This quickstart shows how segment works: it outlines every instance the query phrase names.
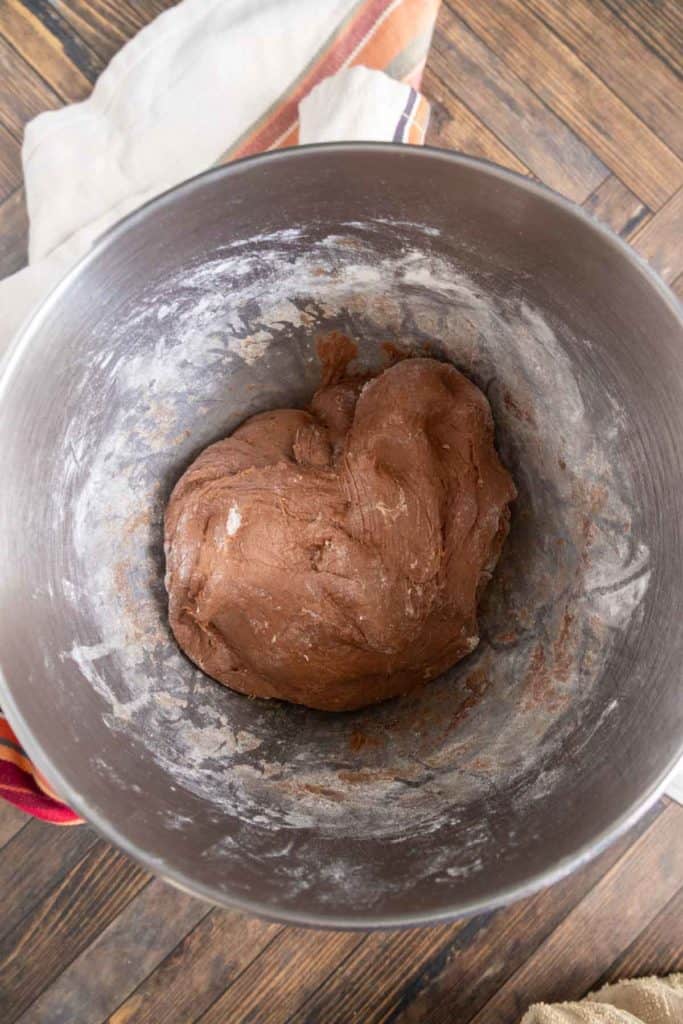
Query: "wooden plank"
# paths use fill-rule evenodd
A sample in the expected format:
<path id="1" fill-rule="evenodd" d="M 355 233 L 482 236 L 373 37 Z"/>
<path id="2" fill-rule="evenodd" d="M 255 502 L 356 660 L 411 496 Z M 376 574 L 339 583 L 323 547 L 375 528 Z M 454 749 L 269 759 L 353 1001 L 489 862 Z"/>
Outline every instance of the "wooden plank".
<path id="1" fill-rule="evenodd" d="M 424 73 L 422 87 L 425 95 L 429 98 L 432 108 L 430 123 L 426 139 L 427 144 L 455 150 L 464 154 L 485 159 L 525 175 L 531 173 L 472 112 L 454 96 L 448 87 L 436 74 L 430 63 Z"/>
<path id="2" fill-rule="evenodd" d="M 610 175 L 588 198 L 583 204 L 585 209 L 617 233 L 626 237 L 644 222 L 651 212 L 618 178 Z"/>
<path id="3" fill-rule="evenodd" d="M 573 0 L 569 3 L 559 3 L 555 0 L 526 0 L 526 4 L 567 43 L 582 61 L 590 68 L 679 156 L 683 155 L 683 81 L 607 8 L 593 0 Z M 683 25 L 683 8 L 678 14 Z"/>
<path id="4" fill-rule="evenodd" d="M 20 1018 L 20 1024 L 100 1024 L 159 964 L 173 949 L 210 911 L 209 906 L 173 888 L 159 880 L 153 880 L 40 996 Z"/>
<path id="5" fill-rule="evenodd" d="M 199 1024 L 224 1024 L 260 1020 L 269 1024 L 284 1023 L 338 966 L 364 942 L 364 936 L 350 932 L 332 932 L 322 933 L 313 930 L 288 927 L 278 934 L 272 943 L 248 967 L 200 1019 Z"/>
<path id="6" fill-rule="evenodd" d="M 23 129 L 26 122 L 39 113 L 62 106 L 60 98 L 9 44 L 0 37 L 0 121 L 19 142 L 23 137 Z"/>
<path id="7" fill-rule="evenodd" d="M 616 980 L 640 976 L 663 975 L 683 970 L 683 887 L 676 895 L 640 934 L 630 946 L 619 955 L 615 961 L 594 986 L 596 988 Z"/>
<path id="8" fill-rule="evenodd" d="M 639 230 L 631 237 L 631 243 L 640 254 L 660 275 L 667 282 L 673 282 L 683 271 L 683 187 Z"/>
<path id="9" fill-rule="evenodd" d="M 0 849 L 6 845 L 19 831 L 24 825 L 28 824 L 29 820 L 28 816 L 8 802 L 0 801 Z"/>
<path id="10" fill-rule="evenodd" d="M 418 973 L 408 976 L 384 1014 L 377 1015 L 377 1020 L 390 1021 L 394 1024 L 436 1024 L 465 1024 L 545 940 L 573 908 L 619 860 L 637 837 L 653 827 L 664 808 L 661 803 L 647 813 L 627 835 L 622 837 L 595 860 L 559 882 L 527 899 L 470 921 L 443 955 Z"/>
<path id="11" fill-rule="evenodd" d="M 320 1021 L 330 1024 L 342 1024 L 347 1021 L 360 1020 L 364 1024 L 384 1020 L 395 1002 L 397 992 L 405 987 L 408 979 L 424 969 L 435 960 L 439 962 L 464 928 L 472 929 L 472 923 L 461 922 L 389 933 L 383 932 L 372 932 L 348 960 L 314 993 L 313 997 L 290 1016 L 288 1024 L 315 1024 Z"/>
<path id="12" fill-rule="evenodd" d="M 18 925 L 24 916 L 31 912 L 87 853 L 96 841 L 96 836 L 89 828 L 81 826 L 67 827 L 57 827 L 32 819 L 4 847 L 0 856 L 0 892 L 2 896 L 2 912 L 0 916 L 0 938 Z"/>
<path id="13" fill-rule="evenodd" d="M 149 876 L 124 855 L 102 840 L 98 841 L 78 864 L 74 866 L 57 888 L 0 941 L 0 990 L 3 995 L 3 1024 L 11 1024 L 58 974 L 99 934 L 148 881 Z"/>
<path id="14" fill-rule="evenodd" d="M 657 56 L 666 62 L 675 73 L 679 74 L 683 73 L 683 21 L 681 17 L 680 0 L 601 0 L 604 4 L 622 20 L 624 24 L 634 31 Z"/>
<path id="15" fill-rule="evenodd" d="M 634 193 L 653 209 L 658 209 L 683 182 L 683 163 L 537 16 L 527 9 L 523 0 L 447 0 L 449 6 L 466 21 L 469 27 L 514 70 Z"/>
<path id="16" fill-rule="evenodd" d="M 16 188 L 5 200 L 0 203 L 0 279 L 12 274 L 26 265 L 27 259 L 28 225 L 24 190 L 21 186 Z M 0 138 L 0 155 L 2 151 L 2 142 Z"/>
<path id="17" fill-rule="evenodd" d="M 683 882 L 683 807 L 672 804 L 667 806 L 657 821 L 568 915 L 537 950 L 493 996 L 473 1019 L 474 1024 L 505 1024 L 521 1015 L 531 1003 L 579 999 L 586 993 L 626 946 L 630 945 L 675 895 Z"/>
<path id="18" fill-rule="evenodd" d="M 440 30 L 435 36 L 429 60 L 431 67 L 441 79 L 523 163 L 544 183 L 578 202 L 582 201 L 608 176 L 608 171 L 596 156 L 576 136 L 521 80 L 513 71 L 470 31 L 461 19 L 457 18 L 445 5 L 439 22 Z"/>
<path id="19" fill-rule="evenodd" d="M 55 9 L 75 30 L 86 43 L 99 57 L 106 64 L 119 49 L 146 24 L 164 10 L 176 4 L 177 0 L 145 0 L 144 4 L 131 0 L 51 0 L 51 4 Z"/>
<path id="20" fill-rule="evenodd" d="M 80 101 L 88 95 L 102 63 L 46 0 L 5 0 L 0 6 L 0 33 L 32 68 L 38 71 L 64 102 Z"/>
<path id="21" fill-rule="evenodd" d="M 233 911 L 214 910 L 189 934 L 136 991 L 107 1019 L 109 1024 L 191 1024 L 202 1014 L 239 974 L 282 930 L 281 926 L 246 917 Z"/>
<path id="22" fill-rule="evenodd" d="M 0 122 L 0 202 L 4 202 L 19 186 L 22 180 L 20 145 L 17 139 Z M 0 238 L 0 244 L 4 247 L 4 242 Z"/>

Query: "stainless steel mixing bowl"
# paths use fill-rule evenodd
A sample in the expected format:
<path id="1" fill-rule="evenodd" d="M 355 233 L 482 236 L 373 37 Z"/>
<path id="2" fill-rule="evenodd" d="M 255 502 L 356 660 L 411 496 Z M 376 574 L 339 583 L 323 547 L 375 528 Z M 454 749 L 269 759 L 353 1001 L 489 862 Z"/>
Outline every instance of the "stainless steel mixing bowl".
<path id="1" fill-rule="evenodd" d="M 681 751 L 683 408 L 683 328 L 670 293 L 623 243 L 566 201 L 527 180 L 482 162 L 435 150 L 356 144 L 286 150 L 208 172 L 152 202 L 111 230 L 58 288 L 10 349 L 0 386 L 2 589 L 0 698 L 32 757 L 64 796 L 105 835 L 153 871 L 206 898 L 289 921 L 340 926 L 382 926 L 431 921 L 498 905 L 559 877 L 601 849 L 655 798 Z M 172 484 L 198 451 L 258 409 L 306 402 L 318 380 L 315 335 L 340 328 L 360 343 L 360 365 L 381 367 L 393 345 L 455 361 L 487 391 L 497 420 L 498 445 L 520 488 L 510 538 L 482 611 L 482 643 L 470 657 L 419 695 L 340 717 L 241 697 L 202 676 L 175 649 L 165 618 L 161 515 Z"/>

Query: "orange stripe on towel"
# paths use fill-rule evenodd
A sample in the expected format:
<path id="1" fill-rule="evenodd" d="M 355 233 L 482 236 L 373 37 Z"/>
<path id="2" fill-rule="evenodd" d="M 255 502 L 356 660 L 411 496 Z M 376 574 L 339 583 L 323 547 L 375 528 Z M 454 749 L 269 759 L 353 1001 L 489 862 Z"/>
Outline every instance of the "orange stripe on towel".
<path id="1" fill-rule="evenodd" d="M 274 148 L 277 140 L 284 138 L 295 125 L 298 117 L 298 103 L 317 83 L 345 66 L 348 59 L 386 8 L 390 6 L 393 0 L 363 0 L 343 23 L 337 27 L 306 68 L 266 115 L 221 158 L 218 163 Z"/>
<path id="2" fill-rule="evenodd" d="M 0 760 L 13 764 L 26 773 L 33 774 L 34 768 L 29 758 L 20 750 L 14 747 L 3 744 L 0 748 Z"/>
<path id="3" fill-rule="evenodd" d="M 228 151 L 216 163 L 222 163 L 259 152 L 295 145 L 298 141 L 298 104 L 320 81 L 344 67 L 362 65 L 373 69 L 386 70 L 397 57 L 410 51 L 411 45 L 424 38 L 424 47 L 420 47 L 417 63 L 402 76 L 414 88 L 419 88 L 427 48 L 440 0 L 365 0 L 335 32 L 279 101 Z"/>
<path id="4" fill-rule="evenodd" d="M 349 65 L 360 65 L 385 71 L 397 56 L 409 48 L 411 43 L 418 38 L 431 32 L 439 4 L 437 0 L 427 3 L 423 0 L 400 0 L 390 6 L 383 17 L 376 22 L 367 38 L 351 56 Z M 419 82 L 410 81 L 414 88 L 419 87 Z"/>

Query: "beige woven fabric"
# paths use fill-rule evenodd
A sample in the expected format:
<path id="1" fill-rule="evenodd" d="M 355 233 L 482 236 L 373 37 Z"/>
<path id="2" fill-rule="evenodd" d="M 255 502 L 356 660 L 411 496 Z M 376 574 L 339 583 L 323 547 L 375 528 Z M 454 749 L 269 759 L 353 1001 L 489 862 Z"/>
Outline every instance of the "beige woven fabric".
<path id="1" fill-rule="evenodd" d="M 677 973 L 665 978 L 654 977 L 622 981 L 606 986 L 579 1002 L 556 1004 L 537 1004 L 531 1007 L 523 1017 L 521 1024 L 683 1024 L 683 973 Z"/>

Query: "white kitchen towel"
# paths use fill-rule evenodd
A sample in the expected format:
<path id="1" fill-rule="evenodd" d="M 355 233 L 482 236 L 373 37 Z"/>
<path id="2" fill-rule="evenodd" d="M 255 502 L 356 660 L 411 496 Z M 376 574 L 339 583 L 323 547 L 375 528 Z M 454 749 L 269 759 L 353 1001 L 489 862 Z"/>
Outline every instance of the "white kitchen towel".
<path id="1" fill-rule="evenodd" d="M 616 982 L 601 989 L 578 1002 L 551 1004 L 536 1004 L 527 1011 L 519 1024 L 683 1024 L 683 974 L 673 974 L 666 978 L 649 977 Z"/>
<path id="2" fill-rule="evenodd" d="M 106 228 L 149 199 L 210 166 L 261 151 L 304 142 L 358 139 L 422 143 L 427 124 L 430 104 L 417 92 L 440 0 L 259 0 L 184 0 L 152 21 L 115 56 L 86 101 L 41 114 L 26 126 L 22 158 L 30 228 L 29 267 L 0 283 L 0 354 L 28 314 Z"/>

